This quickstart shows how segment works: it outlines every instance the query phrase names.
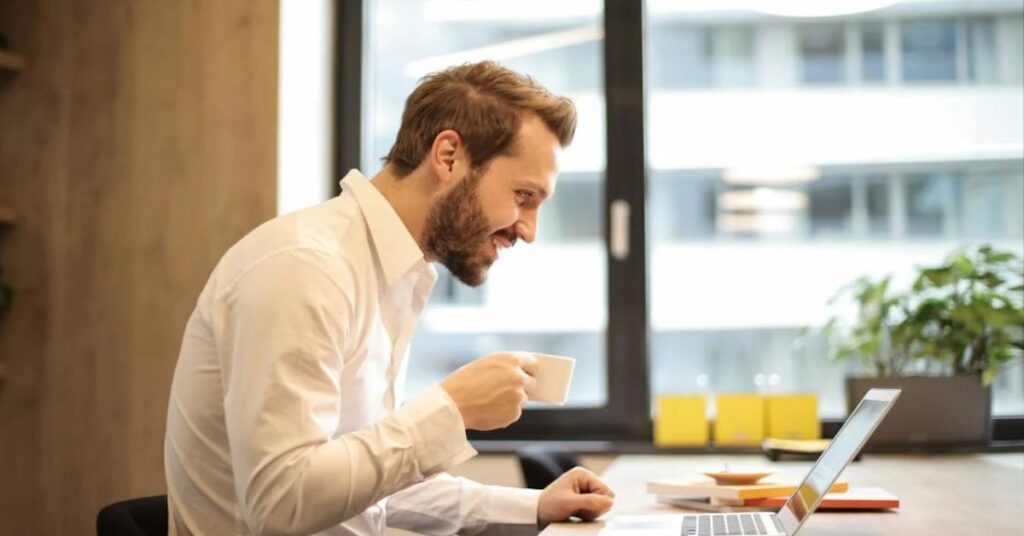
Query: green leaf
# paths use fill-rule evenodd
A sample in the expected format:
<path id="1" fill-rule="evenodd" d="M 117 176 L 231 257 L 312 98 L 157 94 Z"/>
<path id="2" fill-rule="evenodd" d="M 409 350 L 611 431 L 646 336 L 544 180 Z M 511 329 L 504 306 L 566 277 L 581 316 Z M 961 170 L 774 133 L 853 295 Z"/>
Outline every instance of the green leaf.
<path id="1" fill-rule="evenodd" d="M 970 259 L 966 255 L 961 253 L 955 256 L 952 263 L 955 271 L 963 275 L 971 275 L 974 271 L 974 266 Z"/>
<path id="2" fill-rule="evenodd" d="M 985 261 L 989 263 L 996 264 L 1000 264 L 1008 262 L 1016 259 L 1016 254 L 1009 252 L 996 252 L 994 253 L 990 253 L 985 255 Z"/>
<path id="3" fill-rule="evenodd" d="M 943 287 L 953 282 L 954 278 L 953 269 L 946 267 L 940 268 L 922 269 L 920 273 L 921 278 L 936 287 Z M 919 285 L 915 283 L 915 290 L 920 290 Z M 921 283 L 920 277 L 917 283 Z"/>
<path id="4" fill-rule="evenodd" d="M 988 288 L 993 289 L 997 288 L 1004 284 L 1005 280 L 998 275 L 994 273 L 989 272 L 978 276 L 975 279 L 985 284 Z"/>
<path id="5" fill-rule="evenodd" d="M 997 328 L 1019 325 L 1022 321 L 1021 314 L 1017 311 L 1011 308 L 1002 307 L 1002 308 L 979 309 L 979 313 L 982 317 L 986 325 L 990 327 Z"/>

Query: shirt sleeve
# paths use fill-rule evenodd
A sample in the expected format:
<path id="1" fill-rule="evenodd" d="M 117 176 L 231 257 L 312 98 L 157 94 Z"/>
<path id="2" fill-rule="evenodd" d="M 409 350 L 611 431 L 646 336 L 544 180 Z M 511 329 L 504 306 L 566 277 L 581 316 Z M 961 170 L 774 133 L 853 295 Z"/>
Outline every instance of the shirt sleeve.
<path id="1" fill-rule="evenodd" d="M 257 534 L 309 534 L 339 524 L 393 493 L 476 455 L 466 438 L 464 424 L 454 403 L 443 389 L 437 385 L 387 417 L 367 427 L 334 438 L 342 408 L 340 385 L 347 339 L 355 326 L 352 304 L 345 289 L 344 270 L 330 264 L 338 261 L 323 254 L 301 250 L 279 253 L 257 264 L 216 297 L 214 328 L 224 371 L 225 415 L 235 487 L 245 523 Z"/>
<path id="2" fill-rule="evenodd" d="M 517 535 L 538 534 L 537 511 L 540 490 L 524 489 L 484 485 L 465 478 L 455 477 L 445 473 L 405 489 L 387 498 L 387 526 L 430 535 L 466 534 Z"/>

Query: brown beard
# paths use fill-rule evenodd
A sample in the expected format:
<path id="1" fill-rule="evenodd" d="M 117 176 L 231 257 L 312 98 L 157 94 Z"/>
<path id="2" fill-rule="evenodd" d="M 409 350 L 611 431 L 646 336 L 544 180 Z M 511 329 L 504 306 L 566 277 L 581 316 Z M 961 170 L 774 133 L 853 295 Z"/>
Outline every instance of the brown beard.
<path id="1" fill-rule="evenodd" d="M 486 280 L 487 271 L 490 265 L 478 257 L 479 250 L 489 237 L 487 220 L 478 196 L 478 187 L 485 169 L 474 169 L 457 184 L 440 198 L 431 208 L 428 215 L 426 230 L 427 246 L 432 254 L 456 277 L 465 284 L 474 287 L 478 286 Z"/>

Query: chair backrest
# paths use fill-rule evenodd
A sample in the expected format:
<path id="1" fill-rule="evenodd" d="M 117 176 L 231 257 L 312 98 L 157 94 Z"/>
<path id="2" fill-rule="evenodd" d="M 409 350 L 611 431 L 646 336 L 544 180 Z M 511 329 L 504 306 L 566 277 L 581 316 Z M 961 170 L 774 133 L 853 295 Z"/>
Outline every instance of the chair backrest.
<path id="1" fill-rule="evenodd" d="M 516 452 L 527 488 L 535 489 L 544 489 L 561 475 L 579 464 L 576 456 L 568 452 L 531 447 L 521 449 Z"/>
<path id="2" fill-rule="evenodd" d="M 161 495 L 127 500 L 111 504 L 101 509 L 97 517 L 97 536 L 166 536 L 168 532 L 168 504 L 166 495 Z"/>

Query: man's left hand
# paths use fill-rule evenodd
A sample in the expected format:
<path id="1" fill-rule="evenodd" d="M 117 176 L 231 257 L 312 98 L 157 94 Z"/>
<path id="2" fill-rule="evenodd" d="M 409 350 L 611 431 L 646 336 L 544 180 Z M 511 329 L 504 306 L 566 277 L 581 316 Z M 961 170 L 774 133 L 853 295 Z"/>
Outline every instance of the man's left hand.
<path id="1" fill-rule="evenodd" d="M 538 506 L 538 521 L 541 527 L 553 522 L 564 521 L 573 516 L 589 521 L 597 518 L 607 512 L 613 505 L 614 493 L 597 475 L 581 467 L 577 467 L 564 474 L 542 491 Z"/>

